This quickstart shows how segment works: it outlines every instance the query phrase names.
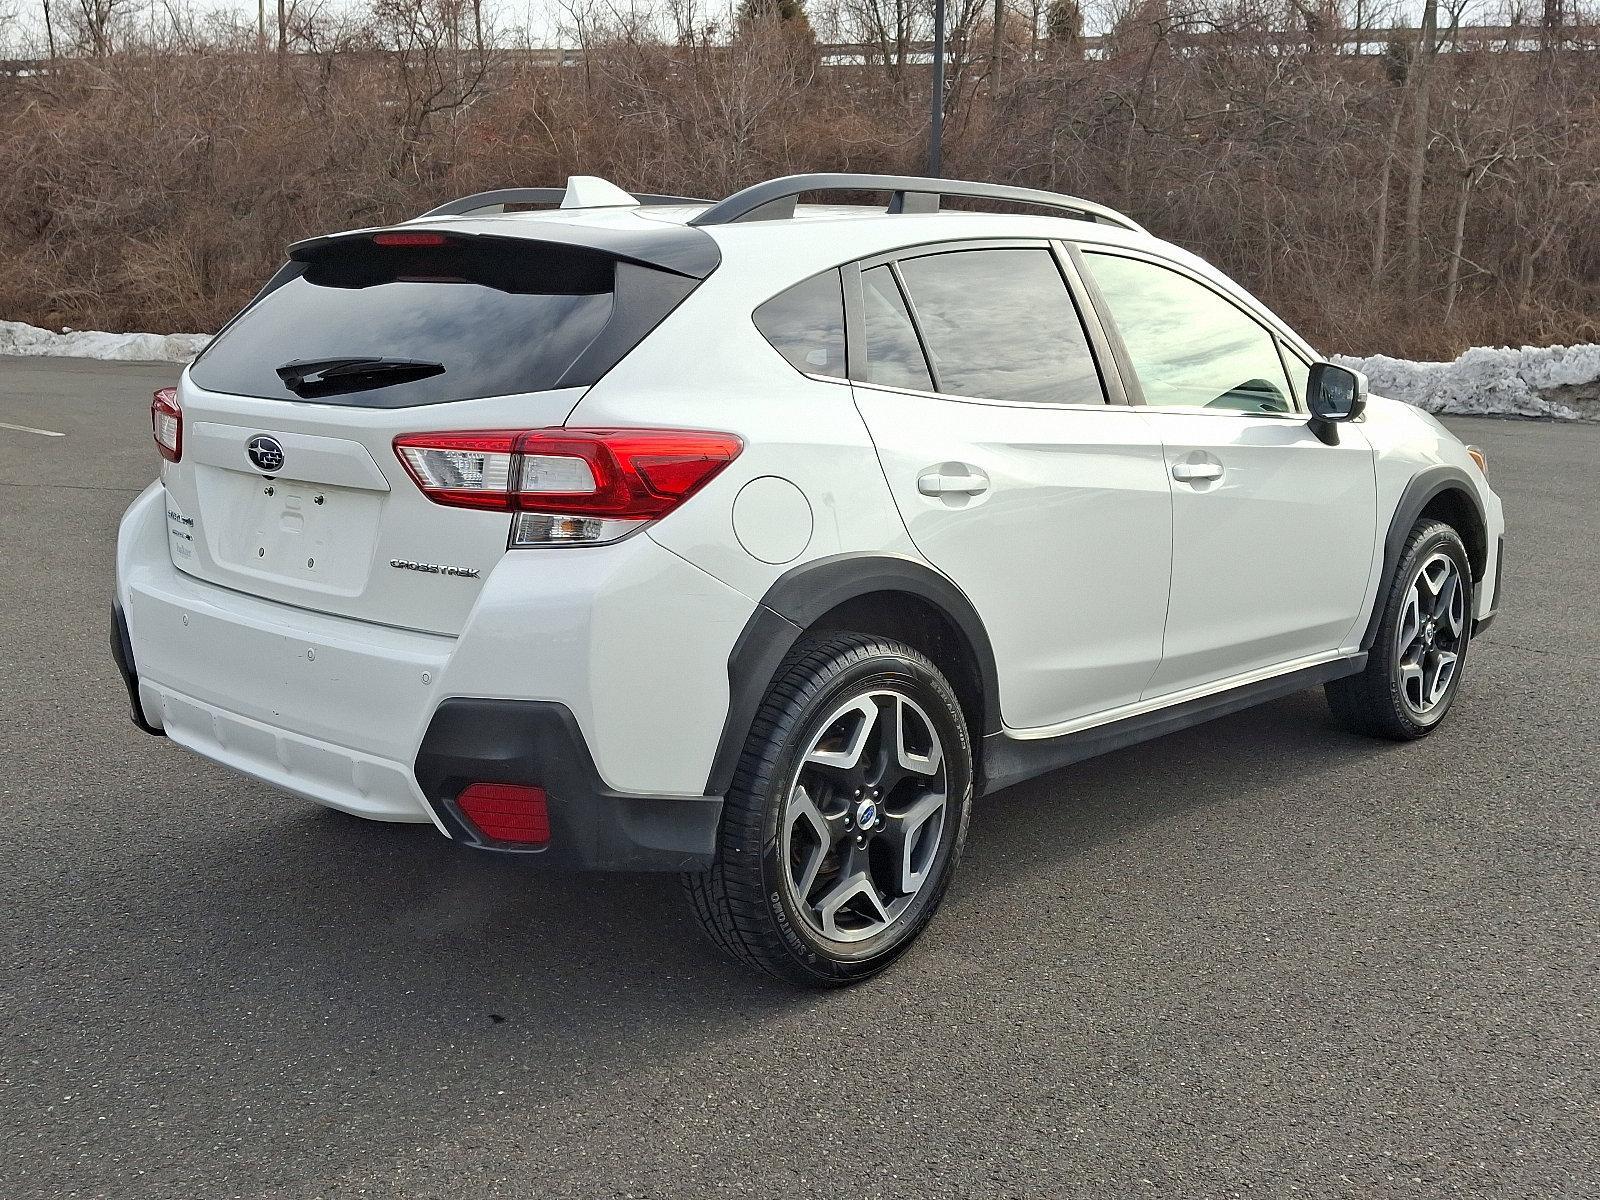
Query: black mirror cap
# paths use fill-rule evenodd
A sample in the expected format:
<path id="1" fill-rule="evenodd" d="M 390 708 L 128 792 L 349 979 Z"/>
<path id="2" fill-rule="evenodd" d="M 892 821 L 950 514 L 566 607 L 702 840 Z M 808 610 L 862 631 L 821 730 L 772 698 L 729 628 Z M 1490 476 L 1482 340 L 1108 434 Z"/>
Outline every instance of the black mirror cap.
<path id="1" fill-rule="evenodd" d="M 1363 373 L 1327 362 L 1319 362 L 1310 367 L 1307 386 L 1307 404 L 1314 418 L 1321 422 L 1337 422 L 1353 420 L 1361 415 L 1366 405 L 1368 390 L 1367 378 Z"/>

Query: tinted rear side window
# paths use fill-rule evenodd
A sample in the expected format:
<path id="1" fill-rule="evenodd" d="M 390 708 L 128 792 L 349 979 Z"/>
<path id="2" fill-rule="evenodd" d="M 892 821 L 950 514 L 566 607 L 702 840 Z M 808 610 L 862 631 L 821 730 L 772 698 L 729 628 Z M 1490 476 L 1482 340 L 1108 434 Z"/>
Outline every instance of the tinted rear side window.
<path id="1" fill-rule="evenodd" d="M 901 292 L 889 267 L 880 266 L 862 272 L 862 318 L 864 345 L 858 377 L 864 382 L 917 390 L 932 390 L 933 385 L 924 355 Z"/>
<path id="2" fill-rule="evenodd" d="M 796 285 L 758 307 L 753 314 L 754 323 L 766 339 L 798 370 L 807 374 L 845 378 L 845 324 L 842 287 L 838 270 L 830 270 Z"/>
<path id="3" fill-rule="evenodd" d="M 390 248 L 357 245 L 308 264 L 303 273 L 271 291 L 214 340 L 192 369 L 194 383 L 209 390 L 251 396 L 389 408 L 552 389 L 613 317 L 616 261 L 601 253 L 547 244 L 485 241 L 466 245 Z M 441 365 L 441 373 L 317 397 L 295 394 L 277 373 L 285 364 L 347 357 L 400 359 Z"/>
<path id="4" fill-rule="evenodd" d="M 971 397 L 1038 403 L 1092 404 L 1105 402 L 1100 380 L 1083 326 L 1052 254 L 1044 248 L 1001 248 L 941 253 L 902 261 L 899 265 L 942 392 Z"/>

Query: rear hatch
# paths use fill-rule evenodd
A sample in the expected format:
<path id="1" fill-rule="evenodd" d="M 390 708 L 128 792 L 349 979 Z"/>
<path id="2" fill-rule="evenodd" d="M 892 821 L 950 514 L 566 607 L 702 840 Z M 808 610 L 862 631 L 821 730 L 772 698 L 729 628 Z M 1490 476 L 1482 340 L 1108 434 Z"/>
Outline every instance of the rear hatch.
<path id="1" fill-rule="evenodd" d="M 526 220 L 537 236 L 505 235 L 505 217 L 462 221 L 440 230 L 412 227 L 303 242 L 263 294 L 220 333 L 185 374 L 176 400 L 182 411 L 181 454 L 163 467 L 173 565 L 197 578 L 269 599 L 404 628 L 459 633 L 485 578 L 507 549 L 509 514 L 435 504 L 424 495 L 395 455 L 394 438 L 417 432 L 534 429 L 562 424 L 586 388 L 641 340 L 716 264 L 715 244 L 698 231 L 640 221 L 662 234 Z M 710 254 L 686 252 L 686 237 L 704 242 Z"/>

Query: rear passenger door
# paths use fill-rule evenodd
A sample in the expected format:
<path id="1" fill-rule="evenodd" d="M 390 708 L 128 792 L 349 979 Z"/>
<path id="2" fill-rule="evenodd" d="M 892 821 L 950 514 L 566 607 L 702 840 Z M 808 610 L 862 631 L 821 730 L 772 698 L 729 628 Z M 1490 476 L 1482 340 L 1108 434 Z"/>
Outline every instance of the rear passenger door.
<path id="1" fill-rule="evenodd" d="M 896 503 L 917 549 L 962 588 L 983 618 L 996 658 L 1004 723 L 1017 730 L 1056 726 L 1137 701 L 1159 663 L 1169 580 L 1171 503 L 1160 440 L 1137 410 L 1109 401 L 1096 355 L 1106 353 L 1093 313 L 1081 312 L 1068 286 L 1072 265 L 1047 242 L 933 246 L 846 269 L 851 375 L 857 404 L 874 441 Z M 1120 385 L 1112 375 L 1110 399 L 1121 401 Z"/>

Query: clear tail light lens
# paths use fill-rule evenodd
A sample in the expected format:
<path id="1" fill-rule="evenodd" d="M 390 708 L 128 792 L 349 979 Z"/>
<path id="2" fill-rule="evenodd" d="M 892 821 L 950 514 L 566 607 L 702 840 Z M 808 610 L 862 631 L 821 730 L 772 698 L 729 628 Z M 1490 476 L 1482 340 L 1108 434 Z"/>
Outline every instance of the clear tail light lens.
<path id="1" fill-rule="evenodd" d="M 182 453 L 182 411 L 177 399 L 177 390 L 171 386 L 154 391 L 151 407 L 152 431 L 158 451 L 165 460 L 176 463 L 180 461 Z"/>
<path id="2" fill-rule="evenodd" d="M 437 504 L 514 512 L 511 546 L 594 544 L 612 541 L 672 511 L 722 471 L 742 451 L 742 440 L 727 433 L 653 429 L 605 430 L 553 428 L 529 431 L 442 432 L 405 435 L 394 440 L 396 453 L 421 490 Z"/>

